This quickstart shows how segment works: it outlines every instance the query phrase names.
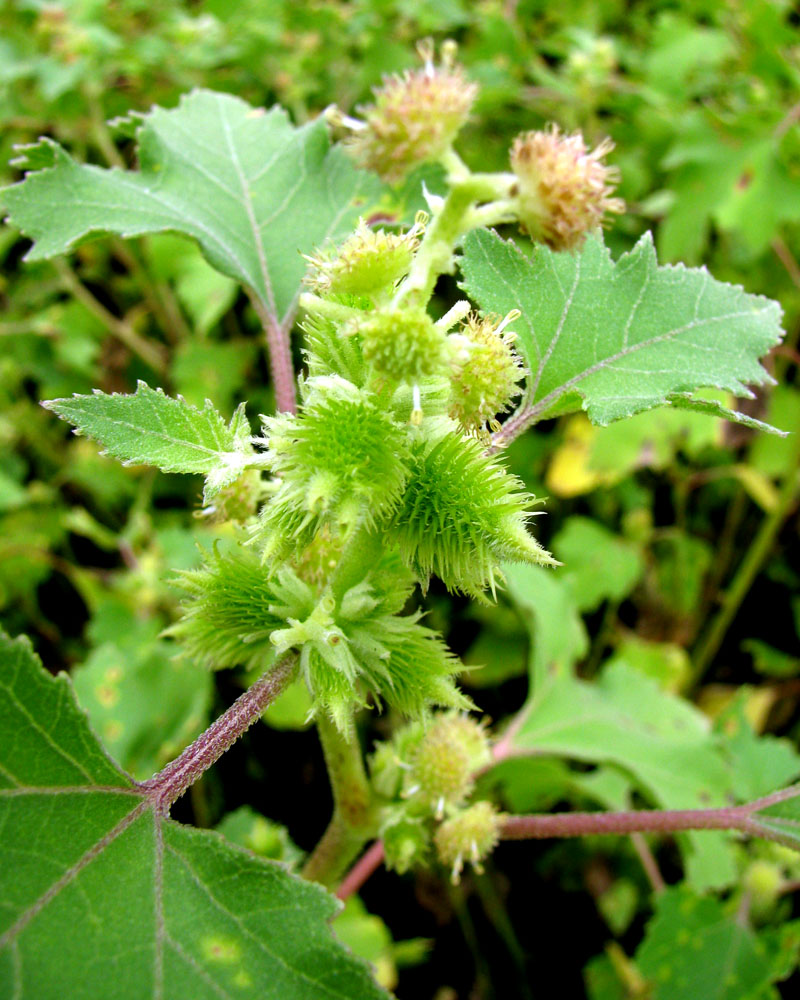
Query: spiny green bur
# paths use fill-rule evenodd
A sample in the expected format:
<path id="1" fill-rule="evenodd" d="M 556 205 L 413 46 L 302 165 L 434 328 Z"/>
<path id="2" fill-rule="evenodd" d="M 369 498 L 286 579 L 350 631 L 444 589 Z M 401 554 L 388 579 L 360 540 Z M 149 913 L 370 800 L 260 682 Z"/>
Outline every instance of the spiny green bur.
<path id="1" fill-rule="evenodd" d="M 281 484 L 272 501 L 263 509 L 262 522 L 265 557 L 284 556 L 293 550 L 309 545 L 323 523 L 330 522 L 337 526 L 353 525 L 362 519 L 370 525 L 397 506 L 406 480 L 410 457 L 406 430 L 378 409 L 374 401 L 346 380 L 331 378 L 317 383 L 301 414 L 264 418 L 264 432 L 272 470 L 280 479 Z"/>
<path id="2" fill-rule="evenodd" d="M 427 433 L 419 436 L 414 443 L 409 481 L 388 530 L 402 556 L 424 583 L 435 574 L 452 590 L 460 590 L 479 598 L 487 587 L 494 588 L 501 578 L 499 564 L 503 560 L 555 565 L 555 561 L 528 533 L 526 526 L 534 500 L 519 481 L 486 455 L 481 443 L 465 438 L 449 420 L 433 419 Z"/>
<path id="3" fill-rule="evenodd" d="M 378 313 L 375 317 L 364 323 L 360 330 L 363 341 L 363 354 L 366 361 L 372 364 L 377 373 L 397 382 L 414 382 L 425 376 L 444 372 L 446 365 L 446 337 L 423 308 L 416 307 Z"/>
<path id="4" fill-rule="evenodd" d="M 361 220 L 355 233 L 338 248 L 307 258 L 312 267 L 306 282 L 319 293 L 334 296 L 368 296 L 374 298 L 391 289 L 409 270 L 417 244 L 418 226 L 403 235 L 398 235 L 372 230 Z"/>
<path id="5" fill-rule="evenodd" d="M 474 772 L 489 762 L 490 756 L 485 733 L 479 724 L 465 717 L 453 714 L 438 717 L 419 742 L 413 755 L 406 783 L 405 793 L 407 797 L 416 796 L 441 819 L 447 806 L 460 806 L 470 795 L 474 786 Z"/>

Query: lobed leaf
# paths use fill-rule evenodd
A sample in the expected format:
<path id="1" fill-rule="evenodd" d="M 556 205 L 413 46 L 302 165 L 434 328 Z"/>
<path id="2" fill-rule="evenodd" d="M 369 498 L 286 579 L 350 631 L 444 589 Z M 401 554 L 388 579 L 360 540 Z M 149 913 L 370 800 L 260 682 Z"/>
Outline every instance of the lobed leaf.
<path id="1" fill-rule="evenodd" d="M 107 453 L 129 464 L 148 464 L 167 472 L 200 473 L 206 476 L 205 502 L 225 486 L 235 481 L 256 459 L 250 443 L 250 428 L 241 403 L 228 426 L 209 401 L 201 411 L 181 398 L 168 398 L 161 389 L 154 390 L 140 380 L 135 394 L 105 394 L 97 390 L 92 395 L 76 395 L 69 399 L 50 400 L 41 404 L 75 426 L 77 432 L 98 441 Z"/>
<path id="2" fill-rule="evenodd" d="M 104 753 L 75 702 L 68 678 L 47 675 L 25 639 L 11 640 L 3 635 L 0 639 L 0 876 L 0 994 L 23 1000 L 62 1000 L 65 996 L 95 1000 L 217 1000 L 221 997 L 286 1000 L 386 1000 L 387 995 L 370 980 L 366 969 L 335 941 L 326 922 L 336 911 L 336 903 L 326 892 L 210 832 L 184 827 L 162 816 L 145 794 Z"/>
<path id="3" fill-rule="evenodd" d="M 692 269 L 681 266 L 658 266 L 651 236 L 646 233 L 631 251 L 615 262 L 598 238 L 589 238 L 580 253 L 555 253 L 541 245 L 531 255 L 486 229 L 468 234 L 461 263 L 465 290 L 483 309 L 503 315 L 518 308 L 523 316 L 513 325 L 531 373 L 521 411 L 528 423 L 583 408 L 593 422 L 602 425 L 662 405 L 696 409 L 753 426 L 753 419 L 691 395 L 699 388 L 714 387 L 751 398 L 748 384 L 765 384 L 772 380 L 757 360 L 781 341 L 781 310 L 777 303 L 713 279 L 704 268 Z"/>
<path id="4" fill-rule="evenodd" d="M 6 189 L 3 195 L 10 222 L 35 241 L 26 259 L 37 260 L 65 253 L 95 234 L 116 233 L 124 237 L 172 230 L 196 239 L 212 266 L 252 289 L 275 323 L 287 326 L 291 322 L 306 264 L 300 254 L 351 232 L 368 199 L 378 194 L 380 186 L 374 177 L 356 169 L 342 150 L 330 148 L 323 118 L 296 129 L 281 108 L 256 109 L 230 94 L 195 89 L 172 110 L 155 107 L 141 119 L 138 135 L 139 171 L 128 171 L 78 164 L 59 145 L 47 139 L 25 148 L 18 164 L 31 170 L 23 181 Z"/>
<path id="5" fill-rule="evenodd" d="M 699 897 L 685 887 L 670 887 L 657 898 L 655 915 L 648 925 L 645 939 L 635 955 L 636 965 L 651 986 L 648 995 L 654 1000 L 738 1000 L 773 997 L 768 985 L 786 977 L 793 966 L 800 936 L 800 922 L 794 921 L 784 924 L 776 938 L 758 937 L 745 920 L 739 919 L 716 899 Z"/>

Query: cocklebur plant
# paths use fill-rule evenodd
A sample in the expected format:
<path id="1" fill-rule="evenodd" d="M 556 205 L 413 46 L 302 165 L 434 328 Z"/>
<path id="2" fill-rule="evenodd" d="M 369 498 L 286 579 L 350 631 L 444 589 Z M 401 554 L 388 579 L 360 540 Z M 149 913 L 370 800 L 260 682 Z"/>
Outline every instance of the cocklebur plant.
<path id="1" fill-rule="evenodd" d="M 48 139 L 21 152 L 26 178 L 3 193 L 11 222 L 35 240 L 30 259 L 62 254 L 98 231 L 126 236 L 170 229 L 195 239 L 212 265 L 243 284 L 264 327 L 277 409 L 254 436 L 242 406 L 228 423 L 210 404 L 200 410 L 142 382 L 133 395 L 94 393 L 44 404 L 121 461 L 205 476 L 202 510 L 232 526 L 199 568 L 175 575 L 184 610 L 168 632 L 180 650 L 211 669 L 244 668 L 260 676 L 212 726 L 154 778 L 137 784 L 105 757 L 63 682 L 43 675 L 25 643 L 4 642 L 2 667 L 14 737 L 0 741 L 0 802 L 11 837 L 3 865 L 55 815 L 75 836 L 59 846 L 57 871 L 29 865 L 0 934 L 0 970 L 20 997 L 105 996 L 98 952 L 142 986 L 137 996 L 227 995 L 261 996 L 273 981 L 280 997 L 380 997 L 361 967 L 334 945 L 324 924 L 332 909 L 323 892 L 208 835 L 169 821 L 170 807 L 296 677 L 307 686 L 332 785 L 335 814 L 304 868 L 304 877 L 349 894 L 383 859 L 399 872 L 437 864 L 457 879 L 467 865 L 480 868 L 499 840 L 649 831 L 737 830 L 796 846 L 797 787 L 731 806 L 742 786 L 708 789 L 663 790 L 624 758 L 619 770 L 634 774 L 634 790 L 663 810 L 511 816 L 501 812 L 475 779 L 503 759 L 537 752 L 547 733 L 536 713 L 576 699 L 597 711 L 597 693 L 583 682 L 535 662 L 532 697 L 494 744 L 456 682 L 462 665 L 437 631 L 423 623 L 421 597 L 435 576 L 450 590 L 487 603 L 521 567 L 551 572 L 558 564 L 531 532 L 538 502 L 504 466 L 502 447 L 540 420 L 583 409 L 599 425 L 660 406 L 712 413 L 764 431 L 770 428 L 697 393 L 706 386 L 748 396 L 747 384 L 769 381 L 758 359 L 781 339 L 778 305 L 715 281 L 705 270 L 658 266 L 648 236 L 615 263 L 603 245 L 599 226 L 622 206 L 612 195 L 615 174 L 601 162 L 611 149 L 551 129 L 525 133 L 512 145 L 509 173 L 473 173 L 452 148 L 475 95 L 447 46 L 438 67 L 426 46 L 423 68 L 385 81 L 361 121 L 332 111 L 325 118 L 352 133 L 342 146 L 330 146 L 325 119 L 295 129 L 280 108 L 260 114 L 230 95 L 194 91 L 172 112 L 157 108 L 138 119 L 139 171 L 83 167 Z M 391 184 L 432 162 L 444 169 L 445 190 L 425 193 L 428 211 L 382 229 L 368 222 L 391 195 L 372 171 Z M 364 764 L 358 733 L 363 710 L 389 710 L 405 722 Z M 132 926 L 111 910 L 98 886 L 116 878 L 148 903 Z M 465 297 L 437 316 L 432 298 L 440 276 L 457 274 Z M 54 946 L 57 918 L 80 926 L 64 972 Z M 304 338 L 304 374 L 295 381 L 288 335 L 298 314 Z M 719 748 L 702 746 L 712 773 L 726 780 Z M 684 766 L 673 746 L 660 772 Z M 75 916 L 88 898 L 95 912 L 90 922 Z M 511 240 L 488 229 L 510 225 Z"/>

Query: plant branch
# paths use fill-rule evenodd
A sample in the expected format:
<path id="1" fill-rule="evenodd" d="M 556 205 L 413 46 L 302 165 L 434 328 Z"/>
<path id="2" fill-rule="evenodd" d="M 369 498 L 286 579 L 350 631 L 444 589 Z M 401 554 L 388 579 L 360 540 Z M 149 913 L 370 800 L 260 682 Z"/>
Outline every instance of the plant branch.
<path id="1" fill-rule="evenodd" d="M 335 895 L 341 900 L 345 900 L 360 890 L 363 885 L 384 861 L 385 852 L 382 840 L 376 840 L 353 866 L 340 884 Z"/>
<path id="2" fill-rule="evenodd" d="M 692 688 L 701 680 L 720 647 L 733 619 L 771 551 L 778 534 L 800 495 L 800 473 L 794 468 L 786 477 L 780 491 L 777 505 L 763 521 L 722 600 L 721 606 L 699 645 L 694 660 L 691 678 L 687 687 Z"/>
<path id="3" fill-rule="evenodd" d="M 331 821 L 324 835 L 312 853 L 303 870 L 304 877 L 330 886 L 335 885 L 369 839 L 375 836 L 375 818 L 371 792 L 360 747 L 355 737 L 346 738 L 325 713 L 317 717 L 317 725 L 333 794 L 334 810 Z"/>
<path id="4" fill-rule="evenodd" d="M 774 252 L 785 268 L 793 284 L 800 288 L 800 267 L 789 247 L 781 237 L 776 235 L 771 242 L 771 246 Z"/>
<path id="5" fill-rule="evenodd" d="M 410 301 L 425 305 L 431 295 L 438 276 L 452 271 L 454 247 L 463 235 L 473 226 L 472 217 L 476 204 L 493 200 L 506 194 L 504 175 L 472 174 L 463 177 L 459 174 L 458 179 L 452 179 L 449 193 L 435 213 L 425 232 L 407 277 L 401 284 L 393 302 L 394 309 Z"/>
<path id="6" fill-rule="evenodd" d="M 798 790 L 795 786 L 772 796 L 739 806 L 692 810 L 637 810 L 614 812 L 579 812 L 509 816 L 501 823 L 500 839 L 511 840 L 562 838 L 613 834 L 670 833 L 705 830 L 731 830 L 775 840 L 782 838 L 780 834 L 762 826 L 752 815 L 761 808 L 798 795 Z"/>
<path id="7" fill-rule="evenodd" d="M 294 674 L 297 656 L 292 652 L 248 689 L 206 730 L 172 762 L 141 786 L 153 803 L 159 813 L 166 814 L 173 803 L 251 726 L 256 722 L 268 705 L 272 703 L 289 683 Z"/>
<path id="8" fill-rule="evenodd" d="M 63 287 L 109 329 L 114 336 L 160 375 L 164 375 L 166 371 L 166 360 L 160 347 L 140 336 L 130 323 L 113 315 L 89 290 L 81 281 L 64 259 L 55 259 L 53 263 L 59 275 Z"/>
<path id="9" fill-rule="evenodd" d="M 267 342 L 270 370 L 274 388 L 277 411 L 295 413 L 297 407 L 294 370 L 288 326 L 279 322 L 252 288 L 246 287 L 246 292 L 261 323 Z"/>
<path id="10" fill-rule="evenodd" d="M 632 845 L 637 855 L 654 894 L 658 895 L 666 889 L 666 884 L 660 870 L 657 862 L 643 834 L 636 831 L 631 836 Z"/>

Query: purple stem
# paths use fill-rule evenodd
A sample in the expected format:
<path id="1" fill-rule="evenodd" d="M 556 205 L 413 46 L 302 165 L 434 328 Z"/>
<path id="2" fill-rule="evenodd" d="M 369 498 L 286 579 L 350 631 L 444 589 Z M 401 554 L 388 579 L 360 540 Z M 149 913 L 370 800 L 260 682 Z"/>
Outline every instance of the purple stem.
<path id="1" fill-rule="evenodd" d="M 383 862 L 385 855 L 384 846 L 382 840 L 376 840 L 353 866 L 340 884 L 335 895 L 341 900 L 345 900 L 358 891 L 367 880 Z"/>
<path id="2" fill-rule="evenodd" d="M 295 413 L 297 405 L 296 401 L 295 374 L 293 366 L 289 330 L 292 322 L 279 322 L 277 318 L 265 305 L 254 291 L 248 289 L 248 296 L 261 322 L 267 341 L 270 369 L 274 388 L 277 411 Z"/>
<path id="3" fill-rule="evenodd" d="M 749 833 L 754 832 L 751 814 L 755 803 L 750 803 L 744 806 L 712 809 L 688 810 L 641 810 L 614 812 L 581 812 L 509 816 L 502 822 L 500 833 L 501 839 L 542 839 L 554 837 L 572 837 L 603 834 L 625 834 L 651 832 L 667 833 L 694 830 L 738 830 Z"/>
<path id="4" fill-rule="evenodd" d="M 258 719 L 266 708 L 285 688 L 293 676 L 297 657 L 293 653 L 288 655 L 244 692 L 222 715 L 173 761 L 152 778 L 140 785 L 159 813 L 166 815 L 171 805 Z"/>

